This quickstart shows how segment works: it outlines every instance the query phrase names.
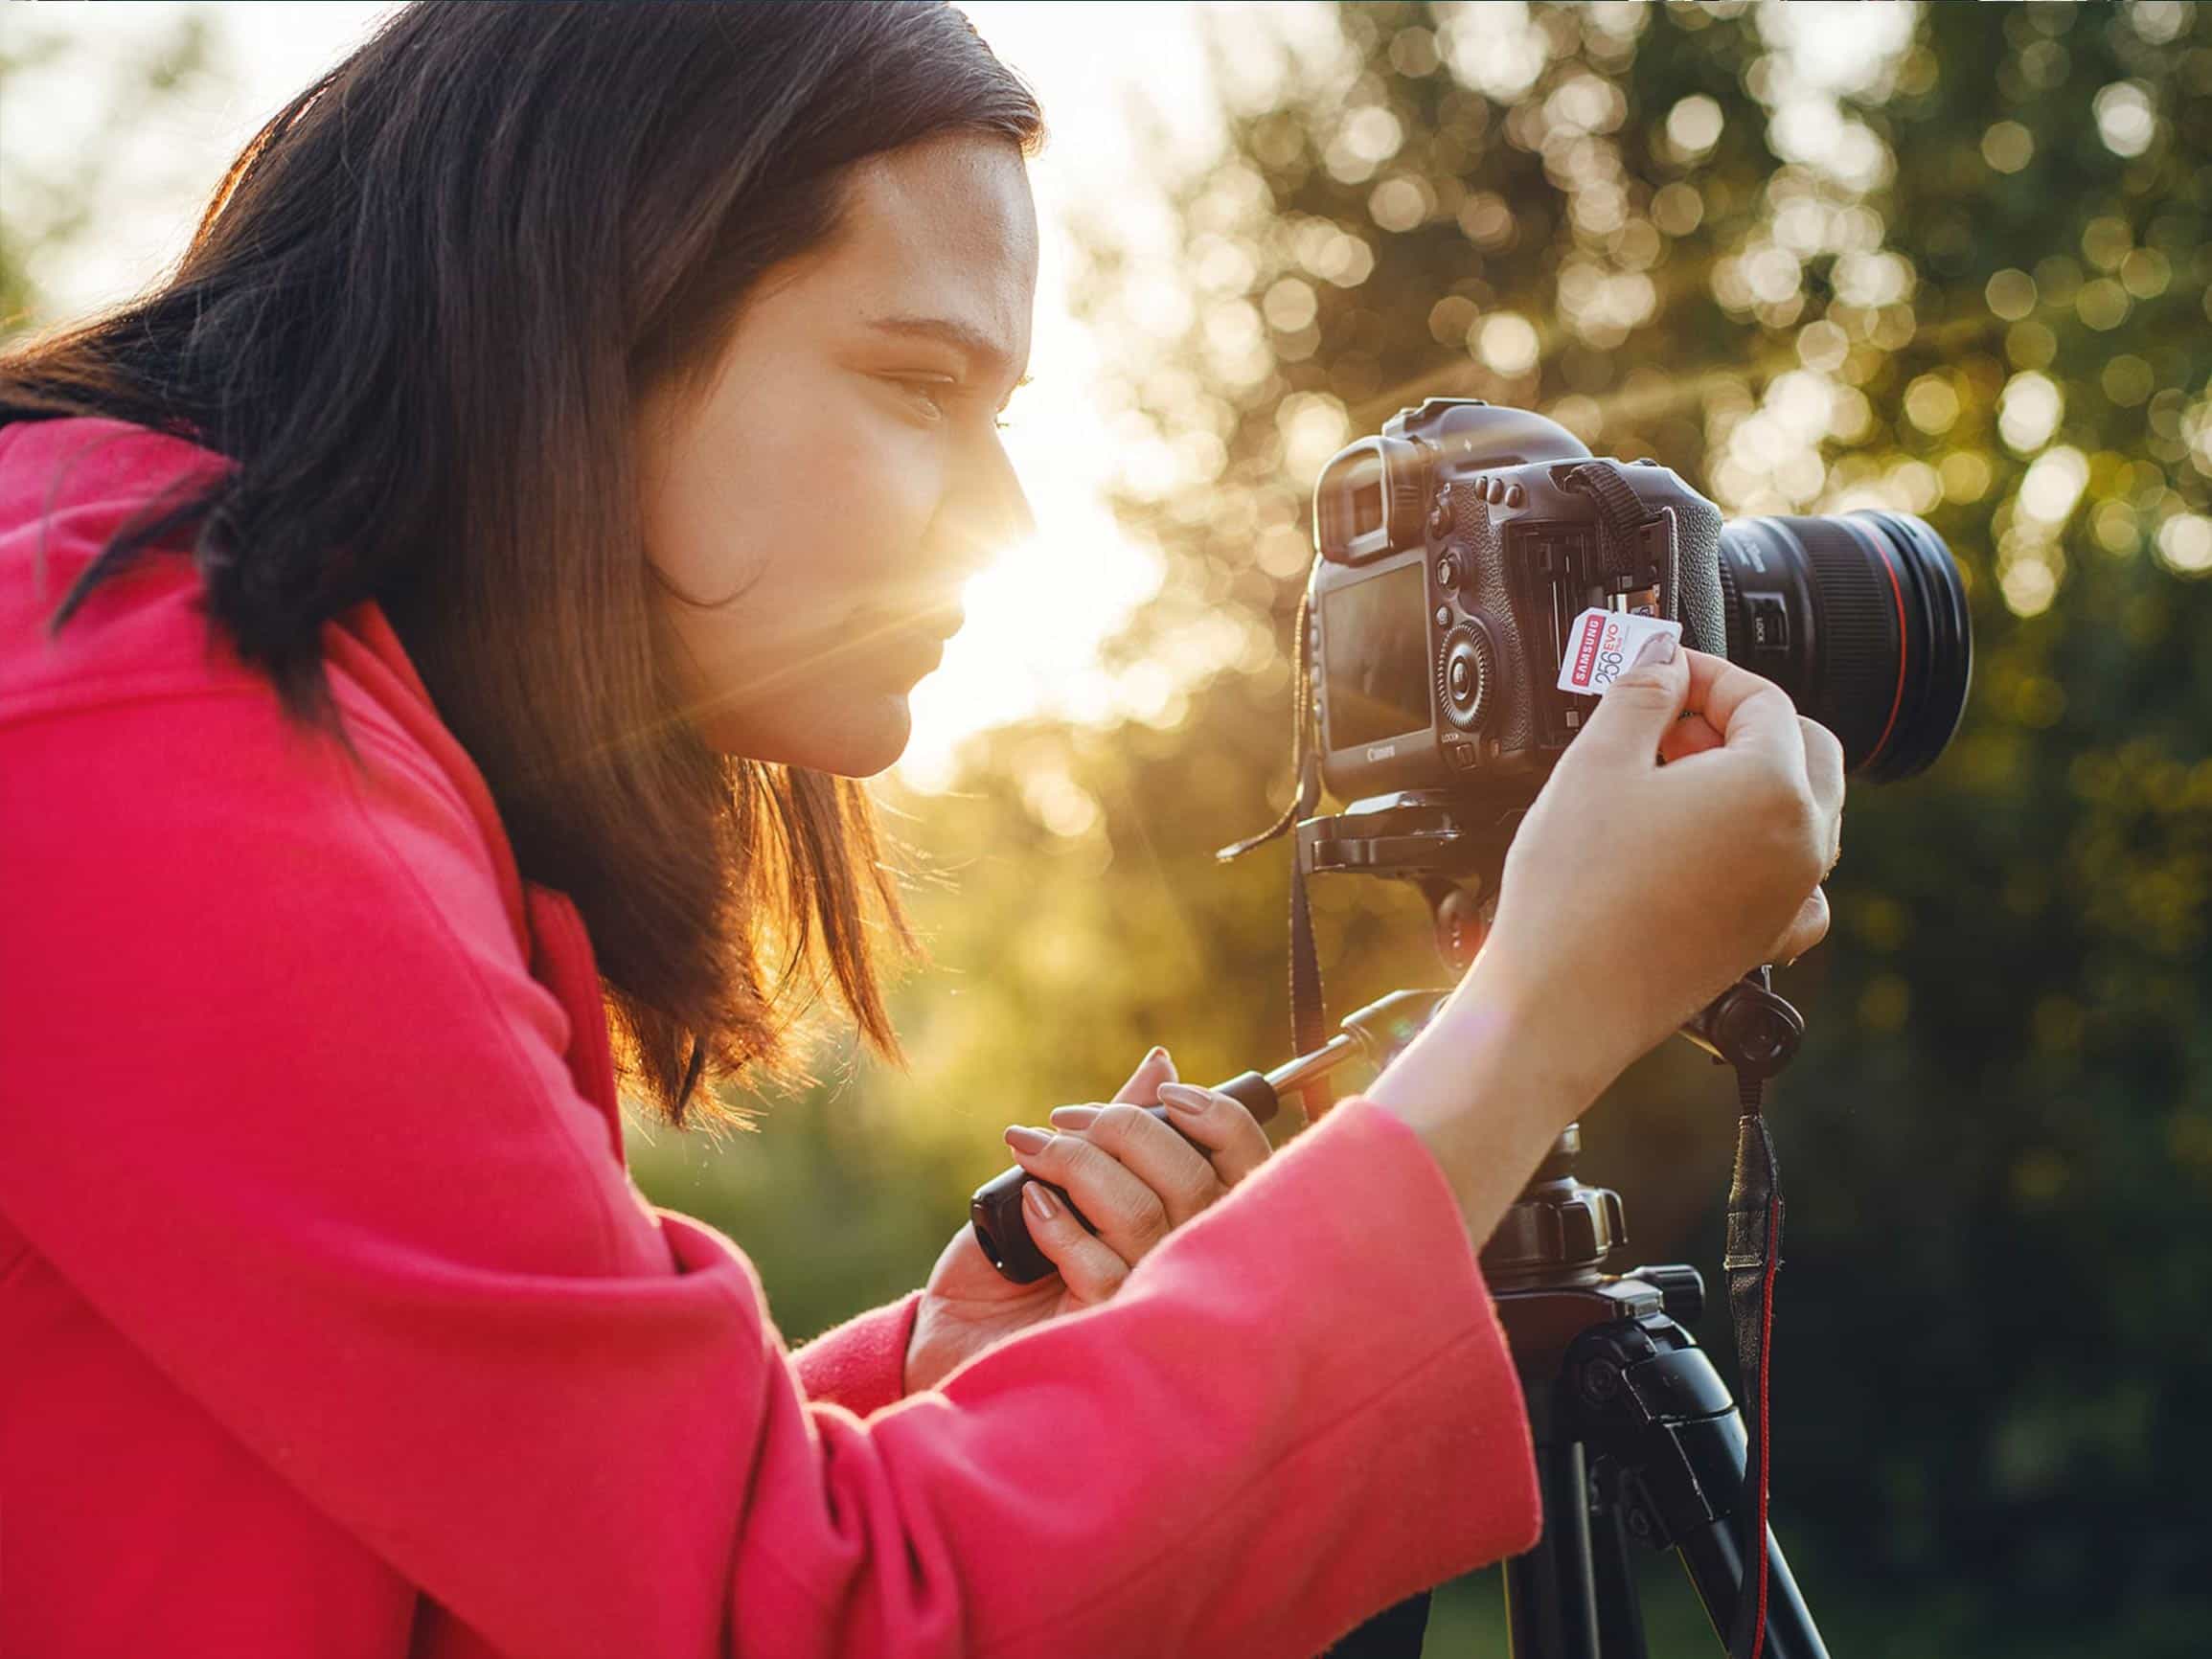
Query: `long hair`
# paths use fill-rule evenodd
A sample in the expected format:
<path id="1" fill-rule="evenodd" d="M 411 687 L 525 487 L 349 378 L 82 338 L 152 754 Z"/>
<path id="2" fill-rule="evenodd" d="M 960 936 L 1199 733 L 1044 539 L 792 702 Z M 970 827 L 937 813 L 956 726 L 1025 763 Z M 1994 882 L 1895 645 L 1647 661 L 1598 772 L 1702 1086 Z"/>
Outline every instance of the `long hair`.
<path id="1" fill-rule="evenodd" d="M 380 603 L 450 727 L 487 779 L 524 875 L 573 898 L 594 941 L 622 1075 L 679 1126 L 698 1115 L 747 1120 L 697 1082 L 787 1064 L 793 1025 L 831 982 L 876 1052 L 897 1058 L 878 956 L 913 946 L 867 793 L 855 781 L 714 753 L 684 718 L 644 548 L 631 432 L 647 393 L 700 375 L 755 280 L 834 229 L 843 171 L 857 160 L 943 133 L 991 134 L 1033 152 L 1042 134 L 1037 102 L 954 10 L 940 4 L 421 4 L 410 6 L 267 122 L 228 170 L 175 273 L 136 302 L 0 357 L 0 420 L 98 414 L 190 438 L 235 463 L 219 483 L 125 529 L 69 590 L 48 626 L 58 630 L 93 588 L 155 544 L 189 532 L 212 623 L 273 680 L 288 716 L 344 739 L 320 658 L 321 625 L 367 600 Z"/>

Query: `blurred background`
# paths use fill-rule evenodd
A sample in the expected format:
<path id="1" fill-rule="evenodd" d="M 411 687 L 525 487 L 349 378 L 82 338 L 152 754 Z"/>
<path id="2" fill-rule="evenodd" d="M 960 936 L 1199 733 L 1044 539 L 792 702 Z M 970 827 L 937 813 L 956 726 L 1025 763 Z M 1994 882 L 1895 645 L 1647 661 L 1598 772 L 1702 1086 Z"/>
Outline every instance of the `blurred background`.
<path id="1" fill-rule="evenodd" d="M 1926 515 L 1967 567 L 1979 656 L 1964 727 L 1937 768 L 1906 785 L 1853 791 L 1830 943 L 1783 978 L 1812 1034 L 1771 1099 L 1791 1211 L 1774 1353 L 1775 1522 L 1835 1652 L 1897 1654 L 2199 1653 L 2212 1610 L 2211 1430 L 2199 1401 L 2212 1355 L 2212 16 L 2188 4 L 1770 5 L 969 6 L 986 37 L 1038 86 L 1055 135 L 1033 170 L 1049 231 L 1035 364 L 1009 434 L 1042 528 L 976 581 L 968 631 L 918 696 L 916 747 L 879 787 L 917 866 L 913 903 L 934 956 L 900 991 L 906 1071 L 863 1064 L 826 1024 L 812 1089 L 762 1102 L 758 1132 L 711 1139 L 637 1126 L 631 1153 L 649 1193 L 724 1228 L 755 1260 L 791 1341 L 921 1283 L 979 1183 L 1006 1166 L 1001 1128 L 1112 1091 L 1154 1041 L 1201 1080 L 1287 1057 L 1283 848 L 1221 868 L 1211 851 L 1268 822 L 1288 798 L 1289 625 L 1310 556 L 1307 492 L 1333 449 L 1426 395 L 1470 395 L 1543 409 L 1607 455 L 1662 460 L 1737 513 L 1885 506 Z M 0 8 L 0 337 L 113 301 L 158 276 L 235 148 L 387 9 L 376 5 Z M 1623 1193 L 1635 1259 L 1717 1266 L 1735 1106 L 1727 1079 L 1679 1044 L 1632 1069 L 1587 1121 L 1584 1175 Z M 1335 878 L 1315 887 L 1332 1011 L 1438 977 L 1416 893 Z M 1494 1572 L 1440 1596 L 1429 1653 L 1503 1651 Z M 1715 1650 L 1678 1572 L 1655 1557 L 1645 1579 L 1656 1652 Z M 1701 1333 L 1725 1372 L 1731 1346 L 1718 1307 Z"/>

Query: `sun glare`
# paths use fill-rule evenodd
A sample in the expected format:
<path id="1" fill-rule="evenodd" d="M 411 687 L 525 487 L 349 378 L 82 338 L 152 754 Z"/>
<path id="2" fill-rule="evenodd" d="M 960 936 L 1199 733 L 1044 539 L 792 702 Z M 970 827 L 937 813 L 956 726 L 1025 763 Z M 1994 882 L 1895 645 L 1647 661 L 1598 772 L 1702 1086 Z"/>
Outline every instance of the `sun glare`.
<path id="1" fill-rule="evenodd" d="M 948 646 L 942 667 L 918 686 L 912 696 L 913 735 L 897 775 L 907 786 L 925 791 L 943 789 L 953 777 L 961 741 L 994 725 L 1041 715 L 1086 721 L 1111 719 L 1119 706 L 1113 682 L 1100 665 L 1098 648 L 1160 583 L 1158 557 L 1121 535 L 1109 512 L 1085 501 L 1083 511 L 1003 551 L 964 591 L 968 623 Z"/>

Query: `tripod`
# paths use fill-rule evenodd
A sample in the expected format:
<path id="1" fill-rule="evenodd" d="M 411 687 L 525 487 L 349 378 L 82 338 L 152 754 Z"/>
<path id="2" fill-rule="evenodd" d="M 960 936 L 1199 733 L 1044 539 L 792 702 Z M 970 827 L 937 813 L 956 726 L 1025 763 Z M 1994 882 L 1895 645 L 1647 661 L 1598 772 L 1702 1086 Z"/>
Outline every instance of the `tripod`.
<path id="1" fill-rule="evenodd" d="M 1504 1565 L 1511 1652 L 1515 1659 L 1643 1659 L 1647 1648 L 1629 1542 L 1676 1551 L 1725 1650 L 1755 1566 L 1744 1557 L 1747 1433 L 1725 1385 L 1687 1329 L 1703 1311 L 1704 1282 L 1688 1264 L 1604 1270 L 1627 1234 L 1619 1195 L 1575 1179 L 1581 1128 L 1570 1124 L 1503 1217 L 1478 1257 L 1509 1340 L 1526 1401 L 1545 1528 L 1536 1548 Z M 1429 902 L 1439 955 L 1455 975 L 1467 971 L 1486 928 L 1481 901 L 1495 894 L 1514 815 L 1470 814 L 1437 796 L 1402 795 L 1298 824 L 1299 870 L 1380 873 L 1415 880 Z M 1804 1023 L 1759 968 L 1714 1001 L 1680 1033 L 1745 1079 L 1773 1077 L 1794 1057 Z M 1826 1659 L 1826 1650 L 1769 1528 L 1764 1531 L 1766 1625 L 1763 1653 L 1772 1659 Z M 1330 1659 L 1419 1655 L 1429 1598 L 1425 1593 L 1382 1612 L 1331 1649 Z M 1303 893 L 1293 886 L 1294 950 Z M 1371 1008 L 1344 1022 L 1348 1032 L 1376 1012 Z"/>
<path id="2" fill-rule="evenodd" d="M 1574 1178 L 1581 1133 L 1568 1127 L 1480 1254 L 1525 1392 L 1545 1521 L 1538 1547 L 1504 1566 L 1512 1653 L 1518 1659 L 1642 1659 L 1646 1648 L 1629 1545 L 1675 1549 L 1722 1642 L 1735 1622 L 1746 1577 L 1741 1546 L 1746 1440 L 1740 1416 L 1720 1375 L 1685 1328 L 1702 1314 L 1702 1278 L 1688 1265 L 1645 1266 L 1613 1275 L 1601 1267 L 1625 1236 L 1618 1195 Z M 1767 1653 L 1777 1659 L 1825 1659 L 1826 1649 L 1769 1530 Z"/>

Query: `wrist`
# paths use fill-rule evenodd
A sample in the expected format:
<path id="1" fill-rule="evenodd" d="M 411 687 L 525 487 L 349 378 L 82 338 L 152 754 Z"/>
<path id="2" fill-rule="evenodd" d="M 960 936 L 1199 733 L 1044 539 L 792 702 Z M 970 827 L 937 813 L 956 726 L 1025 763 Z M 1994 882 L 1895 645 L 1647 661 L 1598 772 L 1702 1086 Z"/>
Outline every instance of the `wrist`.
<path id="1" fill-rule="evenodd" d="M 1494 933 L 1431 1024 L 1466 1027 L 1470 1039 L 1486 1043 L 1485 1053 L 1500 1070 L 1516 1071 L 1528 1087 L 1566 1103 L 1569 1123 L 1597 1099 L 1644 1049 L 1622 1030 L 1625 987 L 1608 987 L 1595 995 L 1586 981 L 1577 981 L 1539 952 L 1517 949 L 1515 938 Z"/>
<path id="2" fill-rule="evenodd" d="M 1437 1159 L 1461 1204 L 1473 1242 L 1479 1248 L 1562 1129 L 1584 1113 L 1613 1077 L 1585 1033 L 1563 1016 L 1572 1002 L 1540 994 L 1486 953 L 1425 1027 L 1366 1092 L 1366 1098 L 1410 1126 Z"/>

